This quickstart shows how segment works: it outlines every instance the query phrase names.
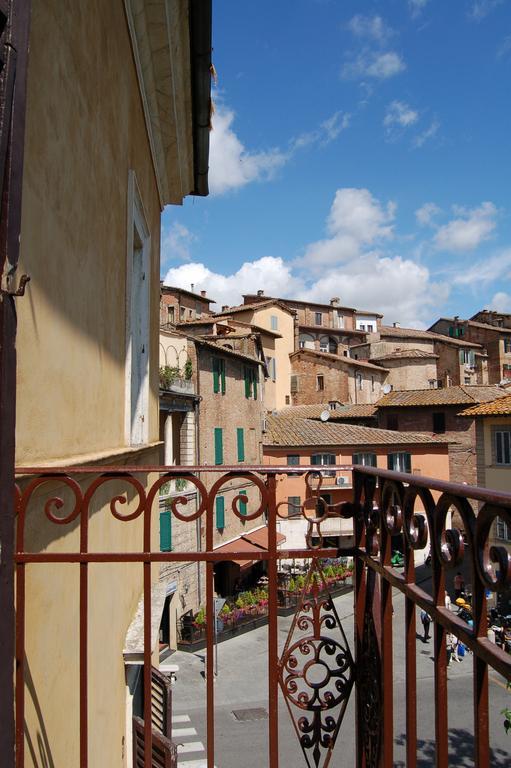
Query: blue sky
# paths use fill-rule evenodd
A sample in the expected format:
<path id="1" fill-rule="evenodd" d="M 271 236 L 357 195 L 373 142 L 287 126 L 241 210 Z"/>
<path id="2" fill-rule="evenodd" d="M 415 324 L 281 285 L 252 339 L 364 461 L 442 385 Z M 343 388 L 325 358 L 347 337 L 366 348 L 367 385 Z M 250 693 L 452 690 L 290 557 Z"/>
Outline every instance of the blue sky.
<path id="1" fill-rule="evenodd" d="M 241 294 L 263 288 L 267 294 L 326 301 L 337 295 L 345 305 L 384 312 L 385 321 L 425 327 L 442 314 L 468 316 L 485 306 L 511 312 L 511 0 L 261 0 L 257 3 L 214 0 L 213 59 L 218 74 L 210 158 L 210 197 L 186 199 L 182 208 L 168 207 L 163 214 L 162 275 L 169 284 L 205 289 L 220 305 L 241 303 Z"/>

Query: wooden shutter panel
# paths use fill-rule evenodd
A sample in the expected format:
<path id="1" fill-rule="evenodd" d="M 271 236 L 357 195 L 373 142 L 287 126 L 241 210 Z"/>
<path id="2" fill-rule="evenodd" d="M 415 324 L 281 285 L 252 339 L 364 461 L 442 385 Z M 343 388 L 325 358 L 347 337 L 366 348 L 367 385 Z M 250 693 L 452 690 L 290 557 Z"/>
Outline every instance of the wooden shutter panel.
<path id="1" fill-rule="evenodd" d="M 239 504 L 240 508 L 240 511 L 241 515 L 247 515 L 247 501 L 240 500 Z M 239 494 L 242 496 L 246 497 L 248 493 L 244 490 L 240 490 Z"/>
<path id="2" fill-rule="evenodd" d="M 225 395 L 226 389 L 226 383 L 225 364 L 225 360 L 221 359 L 223 360 L 218 361 L 220 362 L 220 366 L 221 388 L 221 393 Z"/>
<path id="3" fill-rule="evenodd" d="M 318 455 L 312 455 L 311 458 L 311 465 L 319 465 L 320 463 L 320 456 Z"/>
<path id="4" fill-rule="evenodd" d="M 250 370 L 250 369 L 245 366 L 244 369 L 244 378 L 245 394 L 245 398 L 250 398 L 251 389 Z"/>
<path id="5" fill-rule="evenodd" d="M 404 456 L 405 462 L 404 460 L 405 472 L 411 473 L 412 469 L 411 462 L 411 454 L 409 453 L 405 453 Z"/>
<path id="6" fill-rule="evenodd" d="M 215 459 L 215 465 L 219 465 L 223 464 L 223 428 L 214 428 L 214 437 Z"/>
<path id="7" fill-rule="evenodd" d="M 354 454 L 352 457 L 352 464 L 359 464 L 361 463 L 359 454 Z"/>
<path id="8" fill-rule="evenodd" d="M 245 461 L 244 440 L 244 428 L 237 428 L 237 455 L 238 461 Z"/>
<path id="9" fill-rule="evenodd" d="M 387 467 L 389 470 L 393 470 L 395 465 L 396 458 L 396 454 L 392 453 L 387 455 Z"/>
<path id="10" fill-rule="evenodd" d="M 216 529 L 224 529 L 225 525 L 225 501 L 223 496 L 217 496 L 215 501 L 216 521 Z"/>
<path id="11" fill-rule="evenodd" d="M 218 393 L 220 390 L 220 364 L 219 366 L 220 360 L 217 358 L 213 357 L 213 389 L 214 393 Z"/>
<path id="12" fill-rule="evenodd" d="M 160 513 L 160 551 L 164 552 L 168 552 L 172 550 L 172 540 L 171 517 L 171 512 L 167 510 Z"/>
<path id="13" fill-rule="evenodd" d="M 257 371 L 252 371 L 253 377 L 253 396 L 254 400 L 257 400 Z"/>

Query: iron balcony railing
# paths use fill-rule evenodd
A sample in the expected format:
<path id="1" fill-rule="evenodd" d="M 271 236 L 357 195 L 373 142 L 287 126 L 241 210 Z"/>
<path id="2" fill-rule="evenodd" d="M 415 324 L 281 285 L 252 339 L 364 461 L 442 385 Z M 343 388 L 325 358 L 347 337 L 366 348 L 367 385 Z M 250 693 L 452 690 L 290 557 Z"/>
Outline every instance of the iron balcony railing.
<path id="1" fill-rule="evenodd" d="M 257 550 L 232 547 L 227 558 L 238 561 L 266 561 L 268 584 L 268 765 L 272 768 L 279 766 L 279 691 L 287 705 L 307 766 L 328 766 L 353 685 L 356 705 L 356 765 L 368 768 L 393 765 L 394 737 L 393 624 L 392 589 L 397 589 L 405 598 L 406 712 L 406 766 L 417 766 L 416 609 L 425 609 L 434 621 L 434 665 L 436 765 L 448 766 L 448 732 L 446 636 L 453 632 L 473 653 L 473 716 L 475 741 L 474 762 L 479 768 L 490 766 L 488 674 L 490 667 L 511 680 L 511 656 L 487 638 L 487 595 L 511 588 L 511 558 L 506 548 L 489 544 L 492 527 L 498 518 L 511 527 L 511 494 L 442 482 L 429 478 L 352 465 L 332 468 L 353 474 L 352 498 L 333 505 L 319 499 L 322 480 L 315 467 L 261 466 L 229 467 L 95 467 L 19 469 L 16 490 L 16 768 L 25 768 L 25 680 L 27 672 L 25 614 L 31 597 L 25 569 L 74 564 L 78 570 L 79 704 L 79 768 L 89 767 L 89 677 L 92 662 L 87 648 L 94 595 L 90 594 L 91 568 L 99 564 L 140 563 L 143 573 L 143 665 L 144 713 L 133 729 L 137 765 L 151 768 L 155 752 L 162 748 L 170 761 L 173 748 L 153 733 L 151 705 L 153 688 L 151 663 L 152 563 L 199 562 L 205 566 L 207 759 L 208 768 L 215 766 L 214 620 L 214 564 L 226 559 L 225 551 L 215 549 L 215 498 L 240 480 L 252 488 L 251 500 L 236 491 L 226 518 L 267 523 L 267 547 Z M 197 507 L 187 511 L 187 497 L 173 497 L 169 504 L 174 520 L 201 527 L 200 548 L 162 552 L 151 545 L 162 485 L 179 478 L 197 489 Z M 341 555 L 354 558 L 354 658 L 330 596 L 321 561 Z M 310 559 L 310 566 L 284 650 L 278 653 L 278 563 L 292 559 Z M 307 491 L 300 510 L 305 523 L 303 547 L 278 546 L 277 523 L 287 517 L 287 502 L 277 500 L 278 476 L 303 472 Z M 130 551 L 119 551 L 107 541 L 99 552 L 89 546 L 92 514 L 115 517 L 123 526 L 134 520 L 140 523 L 140 538 Z M 472 571 L 472 626 L 445 607 L 445 573 L 464 564 Z M 32 548 L 29 528 L 41 526 L 77 526 L 76 546 Z M 336 517 L 353 522 L 354 544 L 349 550 L 323 546 L 322 523 Z M 432 595 L 426 593 L 416 581 L 416 554 L 432 548 Z M 402 545 L 404 571 L 392 566 L 391 559 L 396 540 Z M 462 530 L 449 527 L 451 511 L 462 521 Z M 72 728 L 72 715 L 66 711 L 62 727 Z M 58 662 L 45 658 L 47 666 Z"/>

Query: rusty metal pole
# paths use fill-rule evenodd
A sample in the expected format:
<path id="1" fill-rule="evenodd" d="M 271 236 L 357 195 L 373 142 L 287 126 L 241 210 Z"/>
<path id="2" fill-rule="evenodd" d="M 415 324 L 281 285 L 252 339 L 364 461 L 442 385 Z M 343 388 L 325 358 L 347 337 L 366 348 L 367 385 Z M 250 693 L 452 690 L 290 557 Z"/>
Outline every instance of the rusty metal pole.
<path id="1" fill-rule="evenodd" d="M 30 0 L 11 0 L 0 7 L 0 174 L 2 181 L 2 190 L 0 220 L 0 539 L 0 608 L 2 616 L 0 628 L 0 752 L 4 768 L 13 768 L 15 763 L 14 675 L 15 643 L 14 562 L 14 493 L 16 370 L 16 313 L 11 283 L 18 261 L 21 224 L 21 201 L 22 189 L 27 60 L 30 11 Z"/>

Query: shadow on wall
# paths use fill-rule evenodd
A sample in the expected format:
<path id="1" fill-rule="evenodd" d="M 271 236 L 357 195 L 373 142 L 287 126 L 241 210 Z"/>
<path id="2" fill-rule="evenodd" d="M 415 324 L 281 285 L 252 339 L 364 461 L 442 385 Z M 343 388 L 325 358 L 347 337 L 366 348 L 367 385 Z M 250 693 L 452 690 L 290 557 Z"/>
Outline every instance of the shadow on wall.
<path id="1" fill-rule="evenodd" d="M 50 745 L 45 726 L 41 707 L 38 699 L 27 658 L 25 658 L 24 668 L 26 689 L 32 701 L 33 707 L 37 717 L 37 746 L 35 745 L 27 724 L 25 721 L 25 735 L 28 748 L 34 768 L 55 768 L 55 764 L 53 758 Z"/>
<path id="2" fill-rule="evenodd" d="M 464 729 L 450 729 L 448 750 L 450 760 L 449 764 L 458 768 L 472 768 L 474 764 L 474 741 L 473 734 Z M 436 745 L 434 740 L 425 740 L 417 739 L 417 768 L 430 768 L 435 765 L 436 753 Z M 490 765 L 494 768 L 509 768 L 509 753 L 499 749 L 490 749 Z M 401 734 L 396 739 L 396 744 L 406 746 L 406 734 Z M 401 760 L 394 763 L 395 768 L 405 768 L 406 763 Z"/>

